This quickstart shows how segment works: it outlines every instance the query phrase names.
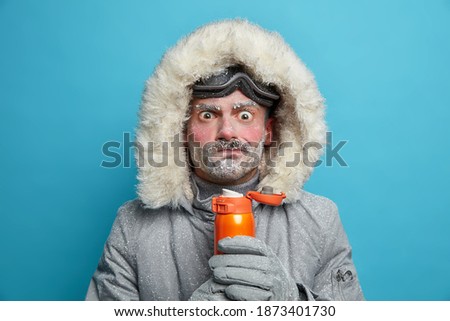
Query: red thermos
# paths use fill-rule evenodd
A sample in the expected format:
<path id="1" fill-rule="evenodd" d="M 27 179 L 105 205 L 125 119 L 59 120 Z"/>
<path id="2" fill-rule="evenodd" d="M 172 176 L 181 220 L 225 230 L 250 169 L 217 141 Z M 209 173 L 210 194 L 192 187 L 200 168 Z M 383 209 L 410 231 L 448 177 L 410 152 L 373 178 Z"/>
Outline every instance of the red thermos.
<path id="1" fill-rule="evenodd" d="M 254 218 L 252 210 L 252 200 L 269 205 L 275 206 L 279 206 L 284 198 L 286 197 L 284 193 L 277 194 L 273 194 L 271 187 L 264 187 L 261 193 L 254 191 L 249 191 L 245 196 L 236 192 L 224 189 L 222 195 L 212 198 L 212 211 L 216 214 L 215 218 L 214 239 L 214 254 L 221 254 L 217 249 L 217 244 L 219 240 L 225 237 L 233 237 L 238 235 L 242 235 L 255 237 L 255 227 Z"/>

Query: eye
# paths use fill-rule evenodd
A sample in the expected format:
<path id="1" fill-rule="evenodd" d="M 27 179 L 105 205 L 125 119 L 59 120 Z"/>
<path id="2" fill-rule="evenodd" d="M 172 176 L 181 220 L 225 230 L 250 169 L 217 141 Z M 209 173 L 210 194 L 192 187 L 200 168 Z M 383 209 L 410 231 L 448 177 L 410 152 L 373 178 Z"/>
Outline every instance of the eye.
<path id="1" fill-rule="evenodd" d="M 209 120 L 215 118 L 214 114 L 208 111 L 203 111 L 199 113 L 199 118 L 203 120 Z"/>
<path id="2" fill-rule="evenodd" d="M 247 121 L 251 121 L 253 118 L 253 114 L 251 112 L 247 111 L 241 111 L 238 116 L 240 120 Z"/>

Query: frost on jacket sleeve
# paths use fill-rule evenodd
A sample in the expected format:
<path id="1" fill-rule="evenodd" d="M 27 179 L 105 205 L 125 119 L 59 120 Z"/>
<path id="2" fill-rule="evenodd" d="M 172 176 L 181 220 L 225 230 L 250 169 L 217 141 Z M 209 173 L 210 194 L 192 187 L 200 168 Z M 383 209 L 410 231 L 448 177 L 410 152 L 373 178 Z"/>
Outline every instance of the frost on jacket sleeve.
<path id="1" fill-rule="evenodd" d="M 315 278 L 315 283 L 312 291 L 317 294 L 316 300 L 344 300 L 348 301 L 359 300 L 364 300 L 364 298 L 352 258 L 352 251 L 340 219 L 336 205 L 330 201 L 329 204 L 329 217 L 327 214 L 327 224 L 323 236 L 323 243 L 321 259 L 321 267 Z"/>
<path id="2" fill-rule="evenodd" d="M 134 219 L 131 214 L 127 209 L 127 203 L 119 209 L 119 210 L 109 236 L 106 242 L 103 253 L 97 268 L 90 282 L 89 288 L 86 296 L 86 300 L 139 300 L 139 295 L 137 287 L 137 280 L 134 268 L 135 264 L 134 259 L 134 248 L 135 244 L 133 237 Z"/>

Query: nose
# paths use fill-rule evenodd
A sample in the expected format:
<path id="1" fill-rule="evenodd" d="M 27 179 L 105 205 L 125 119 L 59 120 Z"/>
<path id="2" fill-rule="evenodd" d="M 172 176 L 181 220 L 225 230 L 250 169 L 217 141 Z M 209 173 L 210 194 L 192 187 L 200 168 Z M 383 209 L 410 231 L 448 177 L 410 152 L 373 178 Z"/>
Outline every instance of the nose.
<path id="1" fill-rule="evenodd" d="M 226 117 L 224 117 L 219 125 L 220 126 L 217 135 L 216 140 L 221 140 L 219 139 L 225 140 L 229 140 L 238 138 L 237 137 L 236 132 L 230 119 Z"/>

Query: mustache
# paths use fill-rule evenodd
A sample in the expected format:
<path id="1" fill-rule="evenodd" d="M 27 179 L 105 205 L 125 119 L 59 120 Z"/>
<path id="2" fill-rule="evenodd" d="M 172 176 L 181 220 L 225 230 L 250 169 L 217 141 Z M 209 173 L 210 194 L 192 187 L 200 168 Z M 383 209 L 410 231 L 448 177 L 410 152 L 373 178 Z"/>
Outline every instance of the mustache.
<path id="1" fill-rule="evenodd" d="M 226 150 L 239 150 L 245 152 L 250 150 L 254 148 L 250 143 L 241 141 L 236 139 L 235 139 L 227 141 L 228 140 L 221 140 L 213 142 L 208 143 L 206 147 L 206 150 L 210 153 L 219 152 L 217 151 Z"/>

